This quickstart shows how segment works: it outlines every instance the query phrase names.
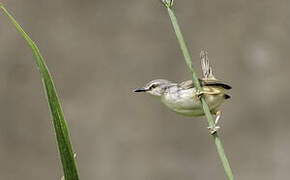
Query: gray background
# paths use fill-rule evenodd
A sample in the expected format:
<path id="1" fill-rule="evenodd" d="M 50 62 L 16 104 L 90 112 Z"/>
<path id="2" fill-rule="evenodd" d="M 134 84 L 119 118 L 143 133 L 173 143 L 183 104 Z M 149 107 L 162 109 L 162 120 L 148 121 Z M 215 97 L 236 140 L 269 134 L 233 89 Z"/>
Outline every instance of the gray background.
<path id="1" fill-rule="evenodd" d="M 38 45 L 52 73 L 69 127 L 74 148 L 77 153 L 77 159 L 81 180 L 178 180 L 196 179 L 209 180 L 226 178 L 213 142 L 206 129 L 207 123 L 204 117 L 199 118 L 185 117 L 176 114 L 167 109 L 159 102 L 147 95 L 135 95 L 132 90 L 143 85 L 151 79 L 164 78 L 179 82 L 191 78 L 184 61 L 166 11 L 157 0 L 124 0 L 120 1 L 104 0 L 6 0 L 2 1 Z M 192 1 L 176 1 L 175 10 L 193 60 L 193 64 L 200 75 L 199 53 L 201 49 L 207 49 L 216 77 L 228 81 L 233 87 L 231 93 L 232 99 L 222 106 L 223 114 L 220 124 L 222 128 L 220 132 L 222 140 L 236 179 L 242 180 L 257 179 L 269 180 L 289 178 L 290 156 L 289 105 L 290 101 L 289 66 L 290 1 L 282 0 L 275 1 L 269 0 L 259 1 L 245 0 L 229 1 L 196 0 Z M 12 180 L 16 179 L 29 180 L 39 179 L 46 180 L 58 179 L 62 176 L 52 123 L 45 99 L 40 77 L 28 46 L 6 17 L 1 12 L 0 21 L 0 174 L 0 180 Z"/>

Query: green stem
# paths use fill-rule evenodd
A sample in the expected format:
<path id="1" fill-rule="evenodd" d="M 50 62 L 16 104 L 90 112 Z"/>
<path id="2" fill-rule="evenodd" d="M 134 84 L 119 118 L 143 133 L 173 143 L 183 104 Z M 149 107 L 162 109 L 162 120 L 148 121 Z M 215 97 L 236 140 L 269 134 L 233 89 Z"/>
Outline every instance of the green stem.
<path id="1" fill-rule="evenodd" d="M 185 43 L 180 29 L 176 18 L 172 9 L 172 3 L 174 1 L 169 1 L 168 3 L 171 3 L 170 5 L 166 4 L 164 4 L 167 9 L 175 32 L 179 43 L 183 54 L 187 65 L 191 72 L 194 85 L 197 89 L 198 91 L 202 91 L 201 87 L 192 64 L 191 58 Z M 226 174 L 229 180 L 234 180 L 234 179 L 229 163 L 225 154 L 224 151 L 221 141 L 218 135 L 218 133 L 215 133 L 211 136 L 213 136 L 217 149 L 219 155 L 224 168 Z M 209 107 L 206 102 L 204 97 L 201 97 L 202 106 L 209 125 L 212 129 L 214 127 L 214 123 L 212 115 L 211 115 Z M 163 3 L 167 3 L 165 0 Z"/>

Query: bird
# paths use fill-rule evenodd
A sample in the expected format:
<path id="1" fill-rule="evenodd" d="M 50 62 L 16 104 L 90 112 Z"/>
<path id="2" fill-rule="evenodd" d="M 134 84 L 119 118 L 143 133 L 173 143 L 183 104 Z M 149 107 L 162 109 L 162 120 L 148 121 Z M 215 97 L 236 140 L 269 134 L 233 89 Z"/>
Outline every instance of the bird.
<path id="1" fill-rule="evenodd" d="M 198 91 L 194 84 L 192 80 L 185 81 L 180 83 L 176 83 L 165 79 L 156 79 L 151 81 L 141 88 L 134 89 L 134 92 L 142 92 L 147 93 L 157 98 L 171 110 L 179 114 L 187 116 L 203 116 L 204 112 L 200 98 L 202 95 L 205 99 L 205 100 L 209 107 L 211 114 L 216 116 L 215 120 L 214 127 L 208 127 L 210 134 L 215 134 L 220 127 L 217 125 L 221 115 L 220 106 L 227 100 L 231 98 L 227 93 L 232 87 L 223 81 L 219 80 L 214 77 L 212 69 L 209 63 L 208 55 L 206 51 L 202 51 L 200 54 L 203 77 L 198 79 L 201 87 L 202 91 Z"/>

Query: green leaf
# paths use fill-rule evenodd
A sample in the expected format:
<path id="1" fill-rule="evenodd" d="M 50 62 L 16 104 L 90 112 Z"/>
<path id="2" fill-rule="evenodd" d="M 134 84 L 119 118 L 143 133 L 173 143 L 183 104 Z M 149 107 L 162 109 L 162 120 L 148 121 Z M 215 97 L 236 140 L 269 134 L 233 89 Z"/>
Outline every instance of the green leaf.
<path id="1" fill-rule="evenodd" d="M 58 146 L 59 151 L 63 168 L 64 176 L 66 180 L 77 180 L 79 179 L 76 165 L 74 157 L 74 152 L 73 152 L 70 140 L 66 123 L 55 87 L 49 71 L 40 53 L 38 48 L 35 44 L 30 38 L 24 31 L 18 23 L 0 2 L 0 7 L 9 18 L 17 29 L 25 39 L 31 48 L 33 53 L 33 55 L 41 75 L 44 88 L 52 117 L 56 135 Z"/>

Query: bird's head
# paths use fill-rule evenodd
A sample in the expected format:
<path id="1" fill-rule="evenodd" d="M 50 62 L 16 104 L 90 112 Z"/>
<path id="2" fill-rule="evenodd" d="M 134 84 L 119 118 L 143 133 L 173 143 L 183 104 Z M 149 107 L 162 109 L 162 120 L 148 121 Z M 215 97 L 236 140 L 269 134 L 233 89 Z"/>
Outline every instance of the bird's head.
<path id="1" fill-rule="evenodd" d="M 154 96 L 158 96 L 159 97 L 163 95 L 167 88 L 171 86 L 172 84 L 173 83 L 167 80 L 162 79 L 158 79 L 156 80 L 150 81 L 150 82 L 145 85 L 145 86 L 141 88 L 137 88 L 134 92 L 145 92 L 150 94 Z"/>

